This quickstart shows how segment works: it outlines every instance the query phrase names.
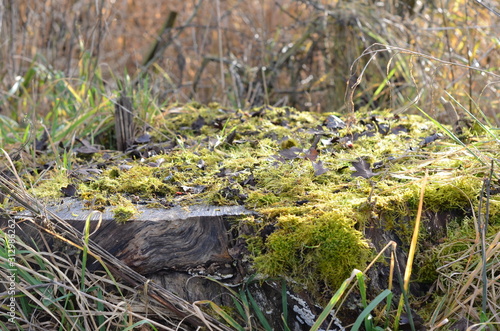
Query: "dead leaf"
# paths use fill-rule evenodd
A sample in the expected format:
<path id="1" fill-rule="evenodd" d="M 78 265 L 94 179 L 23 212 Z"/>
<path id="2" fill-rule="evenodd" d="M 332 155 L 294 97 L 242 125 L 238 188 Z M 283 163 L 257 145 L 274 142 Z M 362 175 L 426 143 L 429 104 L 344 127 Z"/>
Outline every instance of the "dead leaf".
<path id="1" fill-rule="evenodd" d="M 151 136 L 147 133 L 144 134 L 135 139 L 135 143 L 139 144 L 143 144 L 148 143 L 151 141 Z"/>
<path id="2" fill-rule="evenodd" d="M 191 125 L 192 130 L 197 132 L 205 125 L 205 121 L 203 117 L 199 116 Z"/>
<path id="3" fill-rule="evenodd" d="M 370 178 L 376 175 L 376 173 L 372 172 L 371 169 L 370 164 L 365 160 L 359 157 L 358 161 L 351 162 L 351 163 L 356 170 L 351 176 L 353 177 L 357 177 Z"/>
<path id="4" fill-rule="evenodd" d="M 318 152 L 315 148 L 310 148 L 310 149 L 306 151 L 304 157 L 309 160 L 315 162 L 317 158 L 319 153 Z"/>
<path id="5" fill-rule="evenodd" d="M 326 119 L 324 123 L 326 127 L 332 130 L 337 130 L 345 127 L 346 125 L 344 121 L 343 121 L 338 117 L 334 115 L 329 115 Z"/>
<path id="6" fill-rule="evenodd" d="M 236 130 L 232 130 L 234 131 L 231 131 L 228 135 L 225 140 L 225 144 L 226 143 L 230 145 L 232 145 L 236 136 L 237 133 Z"/>
<path id="7" fill-rule="evenodd" d="M 317 163 L 313 162 L 312 162 L 315 173 L 314 172 L 315 176 L 318 176 L 325 173 L 330 170 L 328 168 L 324 167 L 322 161 L 318 161 Z"/>
<path id="8" fill-rule="evenodd" d="M 422 147 L 424 147 L 437 140 L 442 138 L 444 136 L 440 133 L 436 133 L 430 136 L 426 137 L 425 137 L 423 141 L 421 141 L 419 145 Z"/>
<path id="9" fill-rule="evenodd" d="M 99 152 L 99 149 L 95 147 L 91 146 L 81 146 L 73 150 L 79 154 L 93 154 Z"/>
<path id="10" fill-rule="evenodd" d="M 72 197 L 76 195 L 76 190 L 77 192 L 75 185 L 71 184 L 70 184 L 65 187 L 63 187 L 60 189 L 64 196 L 67 197 Z"/>
<path id="11" fill-rule="evenodd" d="M 301 157 L 300 156 L 299 154 L 302 153 L 303 150 L 300 148 L 296 147 L 293 147 L 279 151 L 279 154 L 286 160 L 293 160 Z"/>

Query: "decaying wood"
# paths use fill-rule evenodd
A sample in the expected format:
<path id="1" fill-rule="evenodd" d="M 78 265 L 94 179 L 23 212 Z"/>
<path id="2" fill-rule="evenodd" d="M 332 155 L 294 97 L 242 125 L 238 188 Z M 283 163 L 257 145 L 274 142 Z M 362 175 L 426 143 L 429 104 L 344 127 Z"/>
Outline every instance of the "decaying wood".
<path id="1" fill-rule="evenodd" d="M 125 151 L 133 142 L 133 134 L 134 130 L 133 125 L 133 113 L 132 102 L 130 98 L 126 96 L 122 95 L 117 102 L 115 106 L 115 130 L 117 149 L 121 151 Z"/>
<path id="2" fill-rule="evenodd" d="M 192 206 L 188 208 L 176 207 L 169 209 L 160 209 L 140 207 L 137 216 L 123 224 L 115 222 L 110 206 L 102 213 L 93 213 L 89 210 L 84 209 L 80 201 L 73 199 L 65 199 L 61 205 L 48 207 L 48 210 L 67 222 L 78 230 L 82 232 L 87 217 L 91 215 L 90 237 L 94 242 L 138 272 L 143 275 L 150 275 L 165 270 L 188 270 L 196 268 L 217 268 L 233 261 L 228 251 L 229 244 L 227 235 L 228 227 L 226 218 L 230 216 L 240 216 L 251 212 L 240 206 L 227 206 L 223 207 L 205 206 Z"/>
<path id="3" fill-rule="evenodd" d="M 142 275 L 135 271 L 99 245 L 91 239 L 88 242 L 88 255 L 105 264 L 117 279 L 121 279 L 133 287 L 144 289 L 144 294 L 162 305 L 171 312 L 181 321 L 196 328 L 205 326 L 215 330 L 232 330 L 212 317 L 194 308 L 192 304 L 156 283 L 152 282 Z M 35 199 L 29 195 L 26 191 L 4 177 L 0 176 L 0 187 L 4 192 L 9 192 L 11 199 L 19 203 L 31 212 L 32 217 L 19 217 L 16 221 L 17 226 L 16 235 L 29 237 L 36 229 L 47 234 L 53 239 L 63 241 L 66 246 L 71 246 L 81 249 L 85 244 L 83 233 L 43 206 Z M 6 226 L 10 216 L 1 216 L 0 221 L 0 227 Z M 26 243 L 31 243 L 37 239 L 33 238 Z"/>
<path id="4" fill-rule="evenodd" d="M 147 289 L 148 295 L 179 317 L 188 318 L 188 322 L 195 327 L 200 323 L 195 316 L 189 317 L 184 302 L 193 302 L 209 299 L 222 306 L 231 306 L 233 302 L 227 290 L 219 284 L 204 276 L 209 276 L 229 285 L 241 284 L 246 273 L 246 268 L 237 257 L 239 246 L 229 238 L 230 219 L 254 213 L 241 206 L 203 206 L 175 207 L 168 209 L 160 209 L 140 207 L 137 216 L 123 224 L 118 223 L 113 219 L 112 207 L 106 208 L 101 214 L 85 209 L 81 201 L 71 198 L 65 198 L 57 205 L 47 207 L 47 214 L 58 224 L 62 223 L 72 227 L 81 240 L 87 218 L 90 222 L 91 244 L 95 245 L 121 261 L 125 267 L 107 263 L 107 267 L 120 278 L 137 287 Z M 281 322 L 281 283 L 272 282 L 268 284 L 259 283 L 248 285 L 259 304 L 266 313 L 269 321 L 277 328 Z M 17 232 L 23 241 L 31 240 L 37 243 L 47 242 L 54 253 L 79 256 L 79 250 L 68 251 L 68 245 L 51 234 L 42 238 L 39 225 L 31 221 L 21 221 L 33 215 L 31 213 L 16 214 L 20 231 Z M 297 316 L 301 313 L 289 311 L 289 325 L 295 325 L 294 330 L 307 330 L 298 321 Z M 309 309 L 303 301 L 290 295 L 288 299 L 290 306 L 305 305 L 301 310 Z M 95 260 L 86 267 L 90 271 L 99 270 L 100 264 Z M 148 278 L 144 284 L 137 280 L 136 272 Z M 182 298 L 180 303 L 163 292 Z M 0 217 L 0 228 L 3 221 Z M 227 330 L 220 326 L 219 330 Z"/>

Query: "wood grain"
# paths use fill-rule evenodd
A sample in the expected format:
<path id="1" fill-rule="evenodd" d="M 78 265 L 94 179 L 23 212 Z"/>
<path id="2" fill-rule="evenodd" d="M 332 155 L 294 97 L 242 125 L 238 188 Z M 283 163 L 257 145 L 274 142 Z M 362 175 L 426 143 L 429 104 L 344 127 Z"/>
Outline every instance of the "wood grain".
<path id="1" fill-rule="evenodd" d="M 252 213 L 241 206 L 226 206 L 222 207 L 208 206 L 175 207 L 170 209 L 162 209 L 139 207 L 139 212 L 135 218 L 121 224 L 114 221 L 111 207 L 106 208 L 103 213 L 99 213 L 84 209 L 83 204 L 75 199 L 68 198 L 56 206 L 50 206 L 46 208 L 82 232 L 86 219 L 90 217 L 90 239 L 142 275 L 148 275 L 167 270 L 187 271 L 193 269 L 208 268 L 214 264 L 221 265 L 233 262 L 228 250 L 230 246 L 228 235 L 229 225 L 226 217 L 239 216 Z M 29 229 L 29 222 L 19 223 L 27 237 L 37 238 L 36 229 Z M 19 214 L 18 218 L 29 216 L 29 214 Z"/>

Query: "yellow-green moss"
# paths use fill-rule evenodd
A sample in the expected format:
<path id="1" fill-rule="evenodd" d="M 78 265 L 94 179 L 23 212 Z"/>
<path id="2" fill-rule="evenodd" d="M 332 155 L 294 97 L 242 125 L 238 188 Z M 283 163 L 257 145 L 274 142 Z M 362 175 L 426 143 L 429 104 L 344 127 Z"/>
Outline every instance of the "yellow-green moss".
<path id="1" fill-rule="evenodd" d="M 113 212 L 114 218 L 117 223 L 124 223 L 131 219 L 135 214 L 137 212 L 135 208 L 132 206 L 118 206 L 112 210 Z"/>
<path id="2" fill-rule="evenodd" d="M 67 172 L 64 170 L 56 169 L 52 169 L 46 173 L 42 173 L 40 177 L 36 178 L 35 176 L 25 176 L 28 181 L 35 182 L 33 187 L 30 190 L 30 194 L 31 193 L 37 198 L 45 200 L 54 199 L 61 197 L 63 195 L 61 191 L 62 188 L 68 186 L 70 183 L 70 179 Z"/>
<path id="3" fill-rule="evenodd" d="M 370 257 L 370 251 L 367 243 L 363 238 L 361 233 L 353 228 L 356 221 L 340 211 L 330 211 L 315 217 L 304 215 L 300 216 L 289 214 L 278 217 L 275 231 L 267 238 L 266 247 L 266 253 L 255 258 L 255 263 L 259 271 L 272 276 L 285 275 L 305 285 L 310 289 L 315 289 L 318 279 L 331 288 L 338 287 L 354 268 L 363 268 Z"/>

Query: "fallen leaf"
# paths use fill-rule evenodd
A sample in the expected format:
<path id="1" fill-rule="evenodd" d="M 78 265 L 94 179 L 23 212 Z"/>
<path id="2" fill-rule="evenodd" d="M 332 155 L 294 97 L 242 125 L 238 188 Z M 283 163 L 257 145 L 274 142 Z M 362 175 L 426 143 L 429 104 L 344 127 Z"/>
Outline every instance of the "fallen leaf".
<path id="1" fill-rule="evenodd" d="M 226 143 L 230 145 L 232 145 L 236 136 L 237 133 L 236 130 L 232 130 L 234 131 L 231 131 L 228 135 L 225 140 L 225 144 Z"/>
<path id="2" fill-rule="evenodd" d="M 135 143 L 139 144 L 143 144 L 148 143 L 151 141 L 151 136 L 147 133 L 144 134 L 140 136 L 135 139 Z"/>
<path id="3" fill-rule="evenodd" d="M 318 152 L 315 148 L 310 148 L 310 149 L 306 151 L 304 157 L 309 160 L 315 162 L 317 158 L 319 153 Z"/>
<path id="4" fill-rule="evenodd" d="M 344 121 L 343 121 L 338 117 L 334 115 L 329 115 L 324 122 L 326 127 L 332 130 L 337 130 L 345 127 L 346 125 Z"/>
<path id="5" fill-rule="evenodd" d="M 370 166 L 370 164 L 365 160 L 359 157 L 359 161 L 350 162 L 356 170 L 351 176 L 354 177 L 358 177 L 369 178 L 376 175 L 376 173 L 372 172 Z"/>
<path id="6" fill-rule="evenodd" d="M 314 172 L 315 176 L 318 176 L 327 172 L 329 169 L 324 167 L 322 161 L 318 161 L 317 163 L 312 162 L 315 173 Z"/>
<path id="7" fill-rule="evenodd" d="M 256 185 L 256 181 L 255 178 L 253 174 L 249 174 L 251 175 L 241 183 L 242 186 L 246 186 L 248 185 L 252 187 L 254 187 Z"/>
<path id="8" fill-rule="evenodd" d="M 65 187 L 63 187 L 60 189 L 64 196 L 67 197 L 72 197 L 76 195 L 76 190 L 77 192 L 75 185 L 71 184 L 70 184 Z"/>
<path id="9" fill-rule="evenodd" d="M 191 127 L 193 131 L 198 131 L 205 125 L 205 121 L 203 117 L 199 116 L 191 125 Z"/>
<path id="10" fill-rule="evenodd" d="M 73 150 L 79 154 L 93 154 L 99 152 L 99 149 L 95 148 L 97 147 L 89 146 L 81 146 Z"/>
<path id="11" fill-rule="evenodd" d="M 290 148 L 279 151 L 279 153 L 284 159 L 289 160 L 293 160 L 301 157 L 298 155 L 304 151 L 300 148 L 296 147 L 292 147 Z"/>
<path id="12" fill-rule="evenodd" d="M 399 125 L 391 129 L 391 133 L 397 135 L 401 133 L 407 133 L 409 132 L 408 128 L 403 125 Z"/>
<path id="13" fill-rule="evenodd" d="M 422 147 L 424 147 L 437 140 L 443 137 L 444 136 L 440 133 L 436 133 L 430 136 L 426 137 L 425 137 L 423 141 L 421 141 L 419 145 Z"/>
<path id="14" fill-rule="evenodd" d="M 48 136 L 46 131 L 44 131 L 41 138 L 40 139 L 36 139 L 35 143 L 35 147 L 36 151 L 43 151 L 47 149 L 48 141 Z"/>

